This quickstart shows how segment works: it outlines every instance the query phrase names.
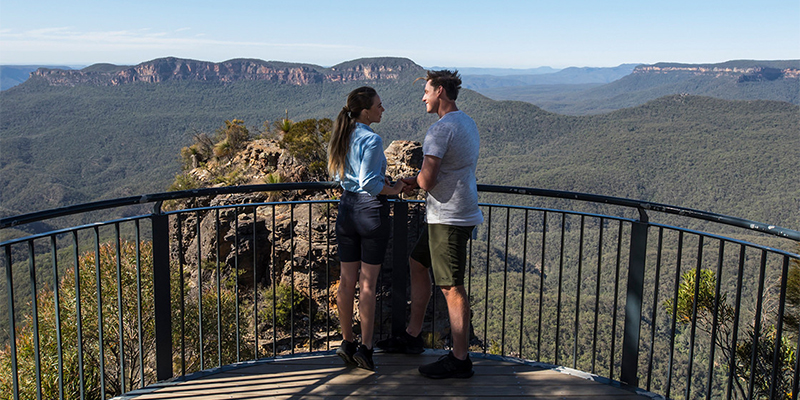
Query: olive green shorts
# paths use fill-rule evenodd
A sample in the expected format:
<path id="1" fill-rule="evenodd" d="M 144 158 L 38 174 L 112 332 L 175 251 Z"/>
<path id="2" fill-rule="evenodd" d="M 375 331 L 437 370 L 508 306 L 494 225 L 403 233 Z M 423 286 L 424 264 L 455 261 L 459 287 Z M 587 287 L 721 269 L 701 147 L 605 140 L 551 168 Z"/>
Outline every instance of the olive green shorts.
<path id="1" fill-rule="evenodd" d="M 426 267 L 432 269 L 435 284 L 439 286 L 463 286 L 467 263 L 467 245 L 474 226 L 458 226 L 438 224 L 427 224 L 412 252 L 411 257 Z"/>

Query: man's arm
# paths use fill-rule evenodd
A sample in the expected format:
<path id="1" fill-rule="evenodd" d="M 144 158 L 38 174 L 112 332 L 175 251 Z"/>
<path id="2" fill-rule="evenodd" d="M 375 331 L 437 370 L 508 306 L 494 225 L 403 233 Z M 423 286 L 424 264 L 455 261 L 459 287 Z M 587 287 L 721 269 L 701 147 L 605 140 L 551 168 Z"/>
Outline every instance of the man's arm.
<path id="1" fill-rule="evenodd" d="M 406 190 L 412 190 L 417 187 L 418 187 L 426 191 L 429 191 L 435 187 L 438 181 L 437 180 L 441 164 L 441 159 L 437 157 L 429 155 L 425 155 L 421 169 L 416 178 L 405 178 L 404 181 L 407 185 Z"/>

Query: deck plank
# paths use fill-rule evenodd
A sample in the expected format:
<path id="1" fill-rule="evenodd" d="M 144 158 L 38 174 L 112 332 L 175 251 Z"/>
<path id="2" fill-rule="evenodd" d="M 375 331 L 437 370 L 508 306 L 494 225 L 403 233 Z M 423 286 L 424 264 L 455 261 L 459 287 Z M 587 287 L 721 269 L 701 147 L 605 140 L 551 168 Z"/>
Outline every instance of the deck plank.
<path id="1" fill-rule="evenodd" d="M 500 359 L 483 358 L 479 355 L 473 357 L 475 376 L 469 379 L 432 380 L 421 376 L 417 370 L 420 365 L 435 361 L 443 352 L 427 350 L 424 354 L 415 356 L 375 353 L 375 372 L 344 366 L 341 360 L 331 353 L 282 358 L 205 372 L 189 380 L 161 384 L 129 393 L 118 398 L 135 400 L 178 399 L 218 400 L 225 399 L 257 399 L 267 397 L 279 399 L 355 399 L 362 398 L 405 399 L 438 396 L 457 399 L 517 398 L 536 399 L 646 399 L 650 398 L 622 388 L 563 373 L 550 368 Z"/>

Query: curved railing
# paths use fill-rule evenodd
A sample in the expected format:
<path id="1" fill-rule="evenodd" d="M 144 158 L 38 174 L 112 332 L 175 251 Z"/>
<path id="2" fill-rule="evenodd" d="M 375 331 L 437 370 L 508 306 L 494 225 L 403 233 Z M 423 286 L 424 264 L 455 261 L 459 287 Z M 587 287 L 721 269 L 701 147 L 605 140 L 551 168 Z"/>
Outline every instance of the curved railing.
<path id="1" fill-rule="evenodd" d="M 2 367 L 8 378 L 0 382 L 15 397 L 102 398 L 222 365 L 301 351 L 328 351 L 340 341 L 332 291 L 338 278 L 333 229 L 337 201 L 321 194 L 337 185 L 327 182 L 214 188 L 122 198 L 0 219 L 0 229 L 61 217 L 132 205 L 153 204 L 153 213 L 57 230 L 2 242 L 4 313 Z M 798 313 L 790 271 L 800 267 L 797 253 L 800 232 L 732 217 L 666 205 L 604 196 L 527 188 L 479 185 L 482 198 L 519 200 L 511 204 L 481 203 L 486 220 L 471 239 L 467 286 L 473 311 L 471 350 L 530 359 L 587 371 L 617 384 L 638 387 L 672 398 L 766 397 L 797 393 Z M 424 202 L 393 200 L 393 237 L 382 269 L 376 335 L 385 336 L 404 327 L 406 305 L 405 290 L 407 283 L 407 256 L 423 222 Z M 442 297 L 433 296 L 424 332 L 429 347 L 449 346 Z M 318 200 L 277 201 L 266 195 L 289 191 L 318 192 Z M 195 204 L 186 209 L 162 210 L 162 202 L 194 198 Z M 680 227 L 663 214 L 711 224 Z M 606 206 L 621 207 L 619 215 L 597 211 Z M 236 195 L 251 194 L 257 198 L 241 205 Z M 670 223 L 655 223 L 652 211 Z M 547 206 L 546 199 L 557 200 L 562 207 Z M 638 218 L 628 218 L 624 210 L 635 210 Z"/>

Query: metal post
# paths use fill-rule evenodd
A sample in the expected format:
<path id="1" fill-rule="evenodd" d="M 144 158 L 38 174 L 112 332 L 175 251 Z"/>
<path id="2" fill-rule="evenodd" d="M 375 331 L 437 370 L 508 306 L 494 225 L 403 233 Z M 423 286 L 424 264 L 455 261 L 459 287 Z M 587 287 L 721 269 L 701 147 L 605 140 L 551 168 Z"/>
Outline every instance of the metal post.
<path id="1" fill-rule="evenodd" d="M 398 199 L 394 204 L 392 257 L 392 331 L 393 335 L 399 334 L 405 330 L 406 324 L 407 291 L 409 275 L 408 264 L 408 228 L 407 224 L 408 214 L 408 203 Z"/>
<path id="2" fill-rule="evenodd" d="M 631 232 L 629 263 L 629 269 L 627 287 L 626 307 L 621 370 L 621 381 L 634 387 L 638 386 L 638 369 L 640 330 L 642 315 L 642 307 L 645 264 L 648 230 L 648 219 L 643 209 L 639 209 L 640 215 L 640 220 L 632 223 Z"/>
<path id="3" fill-rule="evenodd" d="M 153 274 L 154 306 L 156 345 L 156 374 L 159 382 L 173 377 L 172 361 L 171 314 L 170 292 L 169 233 L 168 216 L 160 213 L 160 202 L 156 207 L 156 212 L 151 216 L 153 245 Z"/>

